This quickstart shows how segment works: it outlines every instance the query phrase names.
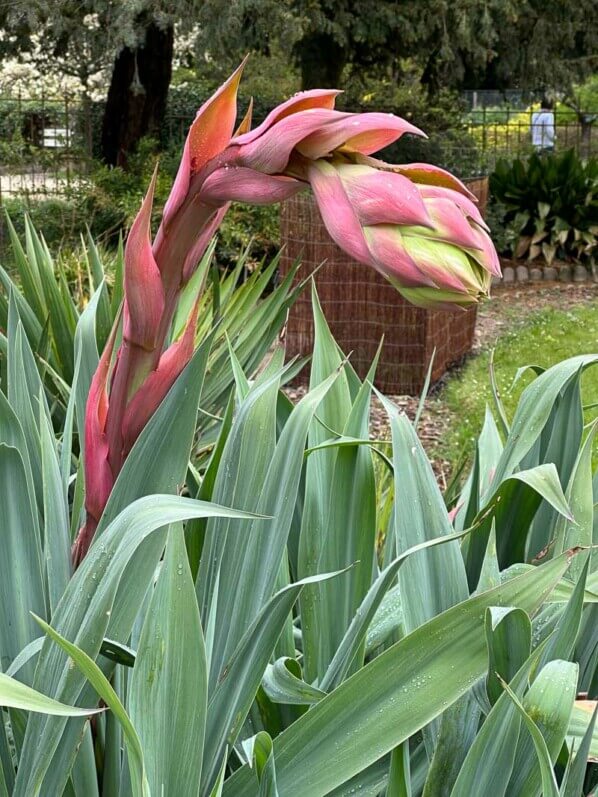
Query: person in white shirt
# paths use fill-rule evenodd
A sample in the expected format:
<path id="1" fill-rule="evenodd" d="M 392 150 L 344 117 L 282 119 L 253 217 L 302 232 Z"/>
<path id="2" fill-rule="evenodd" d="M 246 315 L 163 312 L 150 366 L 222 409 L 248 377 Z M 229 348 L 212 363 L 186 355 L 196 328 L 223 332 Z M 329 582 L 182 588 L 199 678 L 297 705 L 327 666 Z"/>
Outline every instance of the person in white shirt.
<path id="1" fill-rule="evenodd" d="M 535 150 L 539 152 L 550 152 L 554 151 L 555 143 L 555 132 L 554 103 L 545 96 L 541 102 L 541 106 L 540 110 L 533 113 L 531 120 L 531 130 L 532 144 Z"/>

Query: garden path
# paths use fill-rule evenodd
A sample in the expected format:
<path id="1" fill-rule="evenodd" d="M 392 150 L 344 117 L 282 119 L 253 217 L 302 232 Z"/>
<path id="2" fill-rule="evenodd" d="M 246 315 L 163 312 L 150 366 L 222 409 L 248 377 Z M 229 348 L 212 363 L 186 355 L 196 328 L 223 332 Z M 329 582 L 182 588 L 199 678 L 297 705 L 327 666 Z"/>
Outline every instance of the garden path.
<path id="1" fill-rule="evenodd" d="M 479 308 L 472 356 L 492 346 L 500 335 L 524 324 L 531 314 L 547 308 L 569 309 L 598 299 L 598 283 L 556 283 L 519 283 L 495 289 L 491 299 L 483 303 Z M 440 484 L 444 488 L 450 475 L 451 463 L 438 456 L 438 450 L 450 421 L 450 416 L 442 397 L 442 387 L 458 370 L 454 369 L 442 378 L 431 390 L 421 417 L 418 432 L 421 442 L 432 458 L 432 464 Z M 372 402 L 371 423 L 371 433 L 374 438 L 388 440 L 390 435 L 386 415 L 379 401 L 375 397 Z M 418 396 L 394 395 L 389 398 L 411 418 L 415 417 L 419 401 Z M 292 387 L 287 392 L 294 401 L 305 394 L 305 387 Z"/>

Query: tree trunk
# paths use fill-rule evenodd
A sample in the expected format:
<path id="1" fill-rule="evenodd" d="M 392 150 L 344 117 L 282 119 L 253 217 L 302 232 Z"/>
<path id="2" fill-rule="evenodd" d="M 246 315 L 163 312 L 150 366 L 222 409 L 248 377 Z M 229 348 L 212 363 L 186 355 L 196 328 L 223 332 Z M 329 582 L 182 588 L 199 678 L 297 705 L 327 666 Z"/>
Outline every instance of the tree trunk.
<path id="1" fill-rule="evenodd" d="M 439 67 L 439 54 L 438 49 L 434 49 L 430 54 L 426 61 L 421 78 L 421 83 L 427 90 L 429 96 L 433 98 L 437 96 L 442 86 L 442 82 Z"/>
<path id="2" fill-rule="evenodd" d="M 585 157 L 591 157 L 592 139 L 592 127 L 594 119 L 593 115 L 582 113 L 579 114 L 579 118 L 581 129 L 581 152 L 585 154 Z"/>
<path id="3" fill-rule="evenodd" d="M 161 29 L 151 21 L 147 27 L 143 43 L 135 49 L 125 47 L 115 59 L 102 124 L 101 149 L 102 160 L 109 165 L 117 165 L 126 168 L 128 156 L 143 136 L 158 133 L 165 111 L 169 85 L 171 81 L 174 31 L 172 27 Z"/>
<path id="4" fill-rule="evenodd" d="M 344 50 L 331 36 L 324 34 L 310 33 L 299 41 L 295 50 L 298 63 L 301 71 L 302 85 L 303 90 L 318 88 L 339 88 L 342 73 L 346 63 L 346 54 Z"/>

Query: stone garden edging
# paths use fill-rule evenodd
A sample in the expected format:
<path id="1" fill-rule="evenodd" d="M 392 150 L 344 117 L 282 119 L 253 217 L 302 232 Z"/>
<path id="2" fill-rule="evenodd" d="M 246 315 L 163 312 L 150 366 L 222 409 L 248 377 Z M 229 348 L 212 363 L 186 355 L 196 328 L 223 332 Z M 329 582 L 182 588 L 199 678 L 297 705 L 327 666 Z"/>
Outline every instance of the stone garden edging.
<path id="1" fill-rule="evenodd" d="M 572 265 L 568 263 L 558 262 L 550 266 L 541 266 L 537 264 L 509 260 L 501 262 L 503 278 L 493 278 L 493 284 L 507 284 L 517 282 L 535 282 L 548 281 L 575 282 L 580 283 L 588 281 L 598 281 L 582 264 Z"/>

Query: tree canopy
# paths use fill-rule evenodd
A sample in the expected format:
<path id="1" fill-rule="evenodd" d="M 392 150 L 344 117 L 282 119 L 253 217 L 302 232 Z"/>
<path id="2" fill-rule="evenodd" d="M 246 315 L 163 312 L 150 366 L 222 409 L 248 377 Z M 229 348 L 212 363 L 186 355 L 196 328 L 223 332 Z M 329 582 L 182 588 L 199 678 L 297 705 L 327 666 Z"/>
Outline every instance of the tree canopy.
<path id="1" fill-rule="evenodd" d="M 598 66 L 598 26 L 587 24 L 595 12 L 595 0 L 577 0 L 574 4 L 559 0 L 377 0 L 376 4 L 355 0 L 142 0 L 124 3 L 113 0 L 32 0 L 0 4 L 0 56 L 28 51 L 45 64 L 52 58 L 58 67 L 87 85 L 91 76 L 105 70 L 107 99 L 101 148 L 107 163 L 122 162 L 139 137 L 153 131 L 164 110 L 178 41 L 184 38 L 193 54 L 190 64 L 196 73 L 222 77 L 248 52 L 258 53 L 263 66 L 268 60 L 297 75 L 297 87 L 355 87 L 382 81 L 397 88 L 414 82 L 432 99 L 447 89 L 551 89 L 571 94 L 571 86 Z M 281 69 L 263 71 L 280 75 Z"/>
<path id="2" fill-rule="evenodd" d="M 240 0 L 234 3 L 224 3 L 220 0 L 206 0 L 200 9 L 198 41 L 201 48 L 224 54 L 235 62 L 245 50 L 267 50 L 277 37 L 300 70 L 303 87 L 338 85 L 346 71 L 375 67 L 378 71 L 400 77 L 406 59 L 419 68 L 422 82 L 433 92 L 446 88 L 541 88 L 548 84 L 556 88 L 564 88 L 591 72 L 598 64 L 598 32 L 595 25 L 587 25 L 595 13 L 595 0 L 580 0 L 574 4 L 558 0 L 379 0 L 375 4 L 353 0 Z"/>

